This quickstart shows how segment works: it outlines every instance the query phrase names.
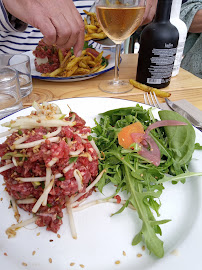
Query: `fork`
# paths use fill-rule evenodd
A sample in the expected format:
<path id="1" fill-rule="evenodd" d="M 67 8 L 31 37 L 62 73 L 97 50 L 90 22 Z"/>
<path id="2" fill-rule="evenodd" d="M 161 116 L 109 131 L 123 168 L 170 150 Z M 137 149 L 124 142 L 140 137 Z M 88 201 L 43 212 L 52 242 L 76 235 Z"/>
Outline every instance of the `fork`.
<path id="1" fill-rule="evenodd" d="M 162 109 L 160 105 L 159 101 L 155 93 L 156 92 L 151 92 L 147 93 L 144 93 L 144 100 L 146 105 L 150 105 L 156 107 L 160 109 Z"/>

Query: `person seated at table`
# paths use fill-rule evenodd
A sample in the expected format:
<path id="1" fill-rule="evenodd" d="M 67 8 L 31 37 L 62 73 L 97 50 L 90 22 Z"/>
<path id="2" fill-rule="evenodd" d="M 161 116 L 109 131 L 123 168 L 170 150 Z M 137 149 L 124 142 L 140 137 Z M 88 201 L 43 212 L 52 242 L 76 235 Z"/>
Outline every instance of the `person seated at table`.
<path id="1" fill-rule="evenodd" d="M 150 23 L 154 18 L 155 17 L 158 0 L 147 0 L 146 3 L 144 16 L 140 26 L 132 35 L 129 40 L 128 39 L 129 44 L 128 48 L 125 48 L 125 51 L 131 53 L 135 53 L 139 51 L 139 44 L 140 38 L 142 31 L 146 25 Z M 135 46 L 136 44 L 137 46 L 137 47 Z"/>
<path id="2" fill-rule="evenodd" d="M 81 54 L 84 42 L 84 32 L 85 28 L 84 23 L 80 14 L 72 0 L 45 0 L 41 1 L 35 0 L 0 0 L 0 47 L 1 53 L 19 53 L 35 49 L 39 41 L 43 38 L 45 43 L 48 45 L 56 44 L 60 47 L 66 49 L 73 47 L 76 55 Z M 82 6 L 84 1 L 75 1 L 76 5 L 85 8 L 86 6 Z M 88 5 L 91 6 L 90 0 Z"/>
<path id="3" fill-rule="evenodd" d="M 198 77 L 202 78 L 202 1 L 200 0 L 187 0 L 186 2 L 182 4 L 180 16 L 187 26 L 188 30 L 188 33 L 184 49 L 184 56 L 182 60 L 181 67 L 197 76 Z"/>
<path id="4" fill-rule="evenodd" d="M 0 0 L 0 53 L 6 53 L 15 54 L 33 50 L 35 49 L 39 42 L 43 37 L 47 44 L 52 44 L 56 43 L 62 47 L 67 48 L 71 43 L 75 45 L 78 43 L 77 47 L 81 48 L 81 44 L 83 44 L 84 34 L 84 25 L 81 24 L 80 17 L 84 18 L 85 14 L 84 9 L 88 11 L 93 4 L 94 0 L 85 1 L 71 0 L 60 0 L 56 1 L 50 0 L 39 1 L 33 0 L 23 0 L 19 1 L 15 0 Z M 155 13 L 157 0 L 147 0 L 145 15 L 143 19 L 143 24 L 147 23 L 153 19 Z M 74 31 L 80 32 L 78 36 L 72 35 L 71 38 L 74 36 L 75 40 L 68 41 L 68 32 L 65 30 L 74 27 Z M 89 40 L 89 45 L 93 44 L 93 47 L 100 48 L 100 44 L 90 41 Z M 48 24 L 52 30 L 53 28 L 54 34 L 50 34 Z M 72 20 L 71 21 L 72 15 L 76 17 Z M 77 20 L 75 27 L 75 18 Z M 78 12 L 76 12 L 75 7 L 77 8 Z M 75 6 L 71 6 L 73 2 Z M 55 15 L 60 13 L 60 16 Z M 75 51 L 78 55 L 78 50 Z"/>

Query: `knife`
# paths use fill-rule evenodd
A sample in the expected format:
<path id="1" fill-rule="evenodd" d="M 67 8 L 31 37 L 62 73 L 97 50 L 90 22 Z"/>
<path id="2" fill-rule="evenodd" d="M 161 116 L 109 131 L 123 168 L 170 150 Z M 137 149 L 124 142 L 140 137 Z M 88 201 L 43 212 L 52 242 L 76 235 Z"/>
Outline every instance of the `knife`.
<path id="1" fill-rule="evenodd" d="M 165 98 L 165 100 L 168 106 L 174 111 L 180 114 L 184 117 L 189 120 L 191 124 L 197 128 L 202 129 L 202 122 L 201 122 L 197 120 L 191 115 L 183 109 L 176 104 L 169 100 L 170 99 Z"/>

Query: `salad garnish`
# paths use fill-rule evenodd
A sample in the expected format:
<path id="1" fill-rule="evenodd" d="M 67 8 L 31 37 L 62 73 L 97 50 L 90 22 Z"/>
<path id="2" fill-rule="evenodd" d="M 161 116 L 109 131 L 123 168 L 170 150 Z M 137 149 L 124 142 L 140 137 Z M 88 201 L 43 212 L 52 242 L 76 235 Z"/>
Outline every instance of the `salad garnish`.
<path id="1" fill-rule="evenodd" d="M 105 169 L 106 172 L 97 184 L 98 189 L 102 192 L 104 186 L 111 182 L 113 184 L 117 186 L 115 194 L 121 191 L 126 191 L 128 195 L 125 205 L 115 214 L 120 213 L 126 208 L 129 203 L 133 205 L 142 221 L 142 227 L 140 231 L 136 232 L 131 245 L 136 245 L 142 241 L 144 241 L 149 251 L 160 258 L 164 256 L 163 242 L 158 236 L 163 234 L 160 225 L 167 223 L 170 219 L 165 220 L 157 219 L 160 215 L 159 211 L 161 204 L 160 197 L 164 189 L 163 183 L 169 181 L 176 183 L 180 181 L 184 183 L 186 177 L 195 176 L 201 176 L 202 172 L 197 173 L 189 172 L 188 167 L 190 161 L 195 147 L 195 133 L 194 129 L 187 119 L 174 112 L 168 111 L 159 111 L 159 116 L 162 121 L 157 121 L 152 114 L 152 109 L 146 110 L 139 105 L 135 107 L 121 108 L 101 113 L 99 122 L 95 120 L 96 126 L 92 129 L 95 134 L 94 140 L 99 150 L 104 152 L 105 160 L 99 160 L 99 170 Z"/>

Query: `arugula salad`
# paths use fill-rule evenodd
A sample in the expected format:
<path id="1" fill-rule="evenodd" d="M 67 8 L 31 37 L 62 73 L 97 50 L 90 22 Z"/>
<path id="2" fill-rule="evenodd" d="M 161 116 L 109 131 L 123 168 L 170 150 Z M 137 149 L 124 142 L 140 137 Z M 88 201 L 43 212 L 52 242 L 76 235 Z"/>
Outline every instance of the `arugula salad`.
<path id="1" fill-rule="evenodd" d="M 202 172 L 198 173 L 189 171 L 188 166 L 193 154 L 194 150 L 202 148 L 199 144 L 195 144 L 195 131 L 191 124 L 182 116 L 172 111 L 159 111 L 159 116 L 162 121 L 157 121 L 153 116 L 151 108 L 147 110 L 137 104 L 136 107 L 130 107 L 111 110 L 100 114 L 100 120 L 95 120 L 95 126 L 92 130 L 96 136 L 92 137 L 101 153 L 102 157 L 99 162 L 99 171 L 107 170 L 96 186 L 101 193 L 104 186 L 111 182 L 116 186 L 116 192 L 110 197 L 116 197 L 120 191 L 125 191 L 128 195 L 126 202 L 116 214 L 120 213 L 131 203 L 135 208 L 142 223 L 142 229 L 138 232 L 134 232 L 135 236 L 132 241 L 132 245 L 136 245 L 142 241 L 144 241 L 149 251 L 160 258 L 164 256 L 164 252 L 163 241 L 159 238 L 162 234 L 161 225 L 172 221 L 167 219 L 161 220 L 159 211 L 161 204 L 160 197 L 164 189 L 164 183 L 170 181 L 174 184 L 180 182 L 185 183 L 187 177 L 202 175 Z"/>

